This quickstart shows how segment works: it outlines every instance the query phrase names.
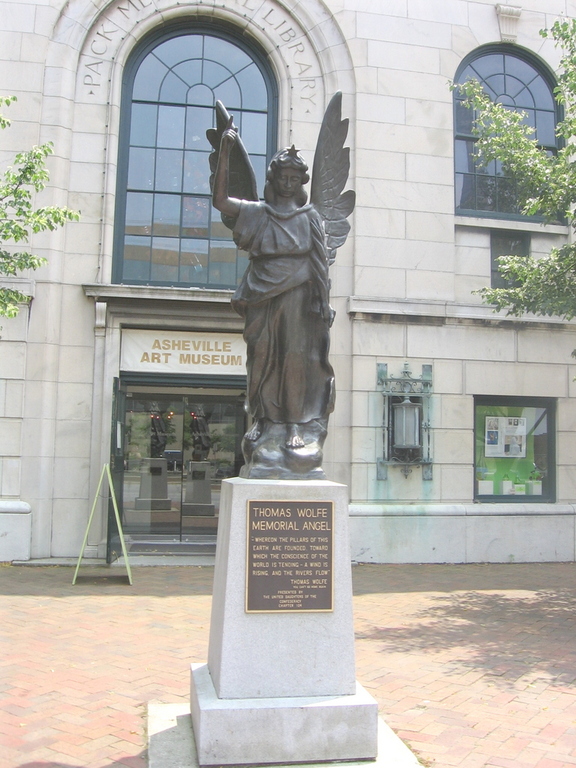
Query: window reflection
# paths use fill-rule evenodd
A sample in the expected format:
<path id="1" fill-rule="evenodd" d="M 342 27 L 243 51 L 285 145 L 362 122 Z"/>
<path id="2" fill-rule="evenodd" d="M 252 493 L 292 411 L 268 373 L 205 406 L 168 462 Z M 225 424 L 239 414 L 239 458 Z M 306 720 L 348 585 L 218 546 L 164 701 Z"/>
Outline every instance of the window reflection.
<path id="1" fill-rule="evenodd" d="M 208 237 L 208 228 L 210 207 L 210 203 L 208 199 L 197 197 L 183 197 L 182 225 L 182 234 L 186 236 L 190 236 L 194 235 Z"/>
<path id="2" fill-rule="evenodd" d="M 182 149 L 184 145 L 184 138 L 185 112 L 183 108 L 177 107 L 160 106 L 158 116 L 157 146 L 161 147 Z"/>
<path id="3" fill-rule="evenodd" d="M 152 228 L 151 224 L 152 222 L 153 194 L 128 193 L 126 204 L 126 226 L 125 230 L 127 234 L 150 235 Z"/>
<path id="4" fill-rule="evenodd" d="M 209 195 L 210 191 L 209 179 L 210 173 L 209 167 L 208 152 L 187 151 L 185 154 L 184 175 L 184 192 L 203 194 Z"/>
<path id="5" fill-rule="evenodd" d="M 154 196 L 154 209 L 153 232 L 155 236 L 163 235 L 175 237 L 179 237 L 180 227 L 180 197 L 176 195 L 168 195 L 158 194 Z"/>
<path id="6" fill-rule="evenodd" d="M 145 190 L 153 188 L 153 184 L 155 157 L 155 153 L 153 149 L 145 149 L 134 147 L 130 150 L 128 176 L 128 188 Z"/>
<path id="7" fill-rule="evenodd" d="M 156 135 L 157 113 L 158 109 L 157 105 L 133 103 L 132 108 L 131 131 L 130 140 L 131 146 L 140 146 L 153 147 L 156 143 Z"/>

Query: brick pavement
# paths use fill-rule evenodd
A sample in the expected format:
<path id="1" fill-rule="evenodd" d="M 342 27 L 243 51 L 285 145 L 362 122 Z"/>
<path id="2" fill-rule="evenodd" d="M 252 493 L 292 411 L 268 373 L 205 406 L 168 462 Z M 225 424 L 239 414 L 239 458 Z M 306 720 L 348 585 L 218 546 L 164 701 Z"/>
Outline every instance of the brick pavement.
<path id="1" fill-rule="evenodd" d="M 438 768 L 558 768 L 576 765 L 576 564 L 417 566 L 366 565 L 354 567 L 357 677 L 374 695 L 387 722 L 418 755 L 423 765 Z M 145 768 L 145 710 L 147 701 L 184 702 L 188 700 L 188 663 L 206 660 L 213 569 L 209 567 L 133 567 L 134 585 L 129 587 L 121 569 L 83 568 L 75 588 L 71 586 L 73 568 L 0 566 L 0 768 Z"/>

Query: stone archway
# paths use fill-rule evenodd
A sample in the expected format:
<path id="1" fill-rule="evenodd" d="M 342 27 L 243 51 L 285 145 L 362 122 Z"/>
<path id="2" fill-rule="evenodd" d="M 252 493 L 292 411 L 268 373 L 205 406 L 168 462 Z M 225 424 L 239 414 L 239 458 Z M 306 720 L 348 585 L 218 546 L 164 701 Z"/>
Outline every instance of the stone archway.
<path id="1" fill-rule="evenodd" d="M 279 86 L 279 145 L 289 145 L 294 139 L 306 154 L 312 154 L 326 102 L 333 92 L 340 90 L 346 95 L 354 96 L 354 72 L 344 37 L 336 21 L 319 0 L 301 0 L 289 11 L 279 0 L 229 0 L 219 7 L 197 2 L 183 5 L 170 0 L 118 0 L 102 3 L 99 11 L 79 0 L 70 0 L 56 23 L 47 57 L 42 132 L 55 143 L 58 152 L 54 162 L 61 178 L 70 178 L 66 187 L 73 199 L 80 199 L 84 223 L 98 225 L 99 279 L 108 282 L 111 274 L 112 235 L 122 77 L 125 62 L 136 44 L 155 28 L 164 23 L 198 18 L 223 21 L 241 28 L 247 36 L 252 36 L 267 53 Z M 346 110 L 353 126 L 353 106 L 350 102 Z"/>

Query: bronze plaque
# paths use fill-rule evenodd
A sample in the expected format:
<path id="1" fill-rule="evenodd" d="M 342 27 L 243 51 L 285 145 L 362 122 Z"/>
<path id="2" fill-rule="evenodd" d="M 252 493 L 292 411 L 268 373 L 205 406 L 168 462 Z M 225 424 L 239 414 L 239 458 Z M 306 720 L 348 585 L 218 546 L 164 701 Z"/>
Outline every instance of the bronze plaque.
<path id="1" fill-rule="evenodd" d="M 246 612 L 280 612 L 333 611 L 333 502 L 247 501 L 247 512 Z"/>

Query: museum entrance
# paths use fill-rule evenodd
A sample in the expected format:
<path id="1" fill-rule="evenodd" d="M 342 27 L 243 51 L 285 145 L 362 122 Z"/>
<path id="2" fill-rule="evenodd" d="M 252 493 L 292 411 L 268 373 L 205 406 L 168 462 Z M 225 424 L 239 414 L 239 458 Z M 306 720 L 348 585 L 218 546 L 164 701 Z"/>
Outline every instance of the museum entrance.
<path id="1" fill-rule="evenodd" d="M 134 554 L 198 554 L 214 552 L 218 525 L 221 480 L 237 476 L 243 463 L 241 441 L 246 429 L 246 416 L 244 410 L 244 392 L 237 389 L 192 387 L 159 387 L 121 382 L 117 390 L 115 401 L 116 428 L 113 437 L 113 451 L 114 483 L 121 511 L 122 524 L 128 551 Z M 118 534 L 113 516 L 109 516 L 108 560 L 113 560 L 120 552 Z"/>

